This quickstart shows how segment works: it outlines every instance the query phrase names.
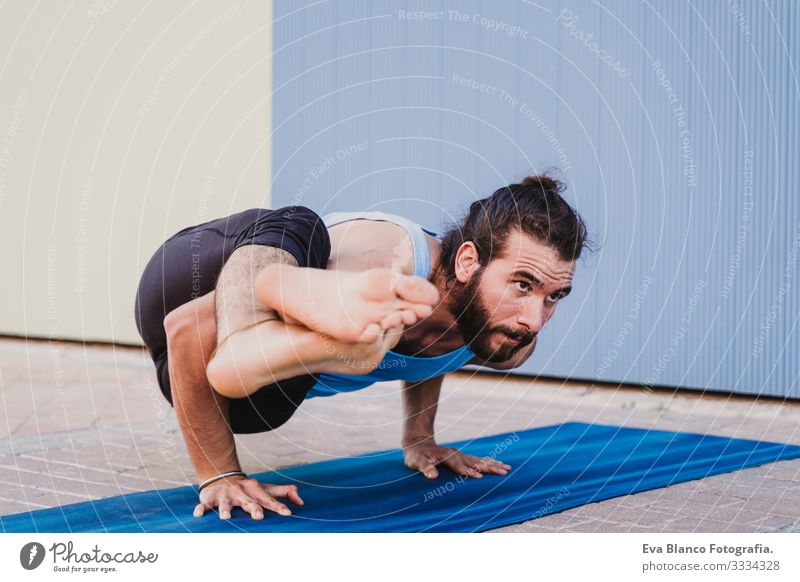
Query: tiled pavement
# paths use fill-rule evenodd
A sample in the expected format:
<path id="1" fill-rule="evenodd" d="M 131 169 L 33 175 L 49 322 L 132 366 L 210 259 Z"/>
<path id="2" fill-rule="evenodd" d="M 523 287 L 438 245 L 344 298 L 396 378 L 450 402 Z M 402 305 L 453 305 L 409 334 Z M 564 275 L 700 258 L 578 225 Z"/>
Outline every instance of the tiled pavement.
<path id="1" fill-rule="evenodd" d="M 0 338 L 0 515 L 156 488 L 174 487 L 195 481 L 174 415 L 156 385 L 153 366 L 142 349 Z M 436 425 L 440 442 L 575 421 L 704 433 L 800 444 L 800 404 L 683 392 L 650 392 L 635 388 L 615 388 L 461 372 L 446 379 Z M 494 531 L 499 532 L 800 532 L 800 459 L 772 464 L 591 504 Z M 291 421 L 273 433 L 236 436 L 243 470 L 253 472 L 398 446 L 401 426 L 399 383 L 384 383 L 362 392 L 306 402 Z"/>

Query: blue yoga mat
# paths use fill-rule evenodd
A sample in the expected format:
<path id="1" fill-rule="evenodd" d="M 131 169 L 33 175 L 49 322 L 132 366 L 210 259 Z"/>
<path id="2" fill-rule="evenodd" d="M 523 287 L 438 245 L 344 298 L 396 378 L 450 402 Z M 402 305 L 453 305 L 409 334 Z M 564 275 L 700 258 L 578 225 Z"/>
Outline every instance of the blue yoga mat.
<path id="1" fill-rule="evenodd" d="M 256 475 L 262 482 L 298 484 L 305 506 L 292 506 L 293 516 L 284 517 L 266 511 L 264 520 L 256 521 L 237 507 L 231 520 L 220 520 L 215 512 L 196 519 L 191 514 L 197 501 L 196 486 L 149 491 L 14 515 L 0 517 L 0 530 L 7 532 L 466 532 L 482 531 L 512 524 L 593 502 L 777 461 L 800 457 L 800 446 L 706 435 L 580 423 L 569 423 L 448 444 L 474 455 L 495 457 L 513 466 L 507 476 L 487 475 L 480 479 L 461 478 L 443 467 L 433 481 L 404 467 L 399 449 L 310 464 Z"/>

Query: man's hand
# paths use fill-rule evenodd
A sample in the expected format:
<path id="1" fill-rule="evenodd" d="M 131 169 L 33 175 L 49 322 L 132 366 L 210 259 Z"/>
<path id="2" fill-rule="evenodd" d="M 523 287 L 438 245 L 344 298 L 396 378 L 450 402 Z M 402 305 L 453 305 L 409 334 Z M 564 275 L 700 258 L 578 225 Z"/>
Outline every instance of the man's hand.
<path id="1" fill-rule="evenodd" d="M 489 473 L 501 475 L 505 475 L 512 467 L 495 459 L 487 457 L 482 458 L 466 454 L 455 448 L 439 446 L 432 439 L 404 447 L 404 461 L 407 468 L 421 471 L 428 479 L 434 479 L 439 475 L 435 465 L 441 464 L 449 468 L 459 475 L 482 479 L 484 473 Z"/>
<path id="2" fill-rule="evenodd" d="M 298 494 L 296 485 L 286 485 L 262 484 L 255 479 L 239 477 L 222 479 L 207 486 L 200 494 L 200 503 L 195 507 L 194 517 L 202 517 L 207 510 L 218 508 L 220 519 L 230 519 L 232 508 L 238 506 L 250 514 L 253 519 L 264 519 L 263 508 L 285 516 L 291 515 L 290 509 L 275 498 L 281 497 L 286 498 L 298 505 L 304 505 L 303 501 Z"/>

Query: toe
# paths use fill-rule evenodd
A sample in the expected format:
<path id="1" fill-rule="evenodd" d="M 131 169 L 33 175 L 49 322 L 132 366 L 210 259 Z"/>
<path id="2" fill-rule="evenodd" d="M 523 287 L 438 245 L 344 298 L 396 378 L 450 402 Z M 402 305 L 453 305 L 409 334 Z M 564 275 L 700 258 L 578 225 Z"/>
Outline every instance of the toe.
<path id="1" fill-rule="evenodd" d="M 413 276 L 404 276 L 398 279 L 395 289 L 397 295 L 406 301 L 413 303 L 420 303 L 430 305 L 435 304 L 438 299 L 438 292 L 435 286 L 421 277 Z"/>

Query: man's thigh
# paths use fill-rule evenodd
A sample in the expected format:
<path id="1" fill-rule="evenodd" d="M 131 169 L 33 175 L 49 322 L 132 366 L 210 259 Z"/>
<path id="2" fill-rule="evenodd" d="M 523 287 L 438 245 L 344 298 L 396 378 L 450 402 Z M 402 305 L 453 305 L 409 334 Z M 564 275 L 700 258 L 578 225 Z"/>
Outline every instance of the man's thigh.
<path id="1" fill-rule="evenodd" d="M 295 412 L 302 403 L 310 389 L 316 384 L 317 378 L 310 374 L 291 378 L 265 386 L 246 398 L 229 400 L 229 420 L 232 432 L 236 434 L 246 434 L 270 431 L 284 424 Z M 158 382 L 164 396 L 172 404 L 171 384 L 168 371 L 169 359 L 168 351 L 155 360 Z"/>
<path id="2" fill-rule="evenodd" d="M 154 254 L 145 268 L 138 286 L 135 303 L 135 317 L 138 330 L 154 359 L 166 349 L 166 335 L 162 322 L 167 314 L 184 304 L 214 290 L 228 260 L 241 247 L 278 249 L 293 257 L 300 267 L 326 268 L 330 250 L 330 240 L 321 218 L 313 210 L 300 206 L 275 209 L 253 209 L 220 219 L 185 229 L 169 238 Z M 255 272 L 257 265 L 248 260 L 244 270 Z M 224 304 L 229 302 L 222 297 L 216 298 Z M 245 295 L 254 296 L 251 288 Z"/>

